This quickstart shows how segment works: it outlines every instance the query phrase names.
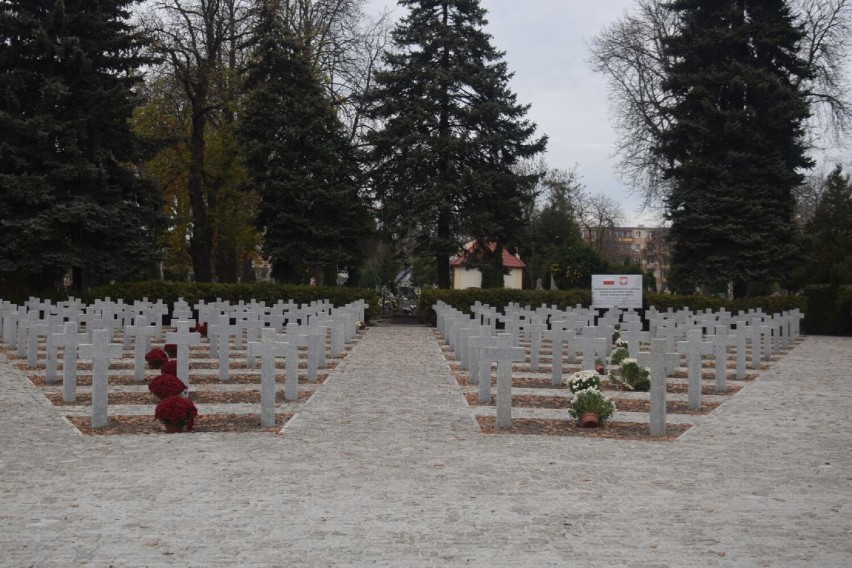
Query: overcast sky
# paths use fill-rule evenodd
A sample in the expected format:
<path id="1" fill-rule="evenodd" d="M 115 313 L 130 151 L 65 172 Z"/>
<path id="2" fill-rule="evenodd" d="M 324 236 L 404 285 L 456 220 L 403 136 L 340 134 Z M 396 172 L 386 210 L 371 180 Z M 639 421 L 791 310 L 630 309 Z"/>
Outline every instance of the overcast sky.
<path id="1" fill-rule="evenodd" d="M 546 160 L 551 167 L 569 169 L 576 165 L 583 182 L 591 193 L 604 193 L 620 201 L 628 224 L 653 224 L 652 215 L 640 213 L 641 200 L 630 196 L 628 188 L 615 174 L 613 151 L 616 134 L 607 116 L 607 91 L 604 77 L 590 71 L 588 45 L 601 28 L 613 22 L 631 5 L 633 0 L 525 0 L 482 0 L 481 5 L 488 11 L 486 31 L 492 35 L 492 45 L 505 53 L 509 70 L 515 74 L 510 84 L 520 103 L 531 104 L 528 116 L 549 139 Z M 367 10 L 377 15 L 385 8 L 392 10 L 395 18 L 403 16 L 406 12 L 392 0 L 369 0 Z"/>
<path id="2" fill-rule="evenodd" d="M 630 194 L 629 187 L 621 182 L 615 170 L 614 146 L 617 134 L 608 115 L 606 82 L 604 76 L 591 72 L 589 64 L 589 44 L 602 28 L 613 23 L 634 4 L 633 0 L 480 0 L 487 13 L 488 25 L 485 30 L 492 36 L 492 45 L 505 53 L 509 70 L 515 74 L 510 84 L 520 103 L 532 104 L 527 117 L 537 124 L 540 132 L 550 136 L 545 159 L 551 167 L 569 169 L 576 165 L 583 182 L 591 193 L 603 193 L 620 201 L 628 224 L 657 225 L 657 221 L 652 213 L 641 211 L 641 199 Z M 368 0 L 367 10 L 375 15 L 388 8 L 397 19 L 407 12 L 392 0 Z M 832 157 L 843 156 L 847 161 L 849 152 Z"/>

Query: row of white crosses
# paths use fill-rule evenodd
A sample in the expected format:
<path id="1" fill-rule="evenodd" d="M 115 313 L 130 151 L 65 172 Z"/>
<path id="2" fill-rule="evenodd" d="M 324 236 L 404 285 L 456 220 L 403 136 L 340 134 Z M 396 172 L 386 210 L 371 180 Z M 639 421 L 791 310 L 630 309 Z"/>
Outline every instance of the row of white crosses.
<path id="1" fill-rule="evenodd" d="M 161 300 L 153 304 L 146 299 L 129 304 L 99 300 L 89 307 L 74 299 L 57 304 L 32 298 L 22 306 L 0 301 L 0 331 L 3 341 L 17 350 L 31 368 L 37 367 L 38 339 L 47 336 L 46 382 L 55 382 L 57 373 L 56 352 L 60 346 L 63 352 L 63 401 L 72 402 L 76 399 L 77 358 L 91 359 L 93 368 L 93 427 L 106 426 L 109 361 L 122 357 L 132 339 L 134 348 L 134 377 L 138 382 L 144 379 L 144 357 L 153 342 L 163 335 L 162 321 L 168 310 Z M 272 343 L 270 334 L 286 327 L 285 342 L 288 346 L 287 381 L 285 385 L 285 398 L 292 401 L 298 398 L 298 346 L 307 346 L 309 351 L 308 378 L 316 381 L 318 367 L 325 367 L 327 332 L 331 330 L 333 355 L 338 355 L 357 332 L 357 322 L 364 320 L 367 303 L 360 301 L 338 308 L 325 301 L 300 306 L 280 302 L 268 310 L 262 303 L 239 304 L 233 307 L 220 300 L 202 314 L 219 313 L 218 325 L 225 326 L 216 344 L 220 352 L 220 379 L 228 379 L 228 347 L 222 347 L 222 337 L 227 345 L 230 337 L 241 338 L 244 330 L 248 339 L 253 328 L 264 332 L 264 338 L 258 337 L 259 342 Z M 178 351 L 178 377 L 190 390 L 189 371 L 189 348 L 202 343 L 200 334 L 189 329 L 195 325 L 188 303 L 178 300 L 172 313 L 174 332 L 165 333 L 165 342 L 176 344 Z M 271 397 L 268 377 L 262 388 L 262 415 L 268 423 L 270 403 L 273 409 L 272 424 L 274 424 L 274 363 L 270 368 L 266 346 L 250 349 L 250 356 L 260 356 L 267 375 L 272 368 Z M 239 321 L 252 321 L 250 316 L 241 317 L 252 310 L 263 315 L 260 326 L 230 326 L 231 314 L 238 314 Z M 123 343 L 112 343 L 119 329 L 123 331 Z"/>
<path id="2" fill-rule="evenodd" d="M 503 313 L 479 302 L 472 306 L 470 316 L 439 301 L 436 310 L 439 330 L 470 375 L 472 384 L 479 384 L 480 402 L 490 403 L 490 366 L 496 355 L 486 350 L 495 349 L 499 340 L 506 354 L 501 354 L 504 365 L 498 368 L 497 427 L 511 427 L 511 361 L 525 360 L 524 350 L 512 353 L 507 349 L 518 348 L 522 337 L 530 342 L 530 370 L 538 370 L 541 339 L 550 339 L 552 346 L 552 382 L 555 387 L 562 385 L 563 355 L 573 364 L 576 352 L 582 353 L 584 370 L 594 368 L 595 360 L 609 355 L 612 335 L 617 325 L 632 355 L 652 372 L 651 405 L 651 431 L 654 436 L 665 434 L 665 381 L 680 365 L 680 354 L 686 358 L 688 383 L 688 408 L 701 407 L 701 372 L 703 355 L 715 355 L 715 391 L 726 392 L 727 353 L 733 347 L 737 353 L 737 379 L 745 378 L 746 341 L 750 341 L 753 355 L 752 366 L 759 369 L 760 361 L 788 346 L 798 337 L 802 314 L 797 310 L 771 315 L 764 314 L 758 310 L 732 315 L 726 311 L 693 313 L 688 310 L 660 312 L 653 308 L 648 310 L 651 331 L 644 331 L 640 316 L 634 311 L 614 309 L 598 314 L 595 310 L 579 306 L 566 310 L 543 306 L 534 310 L 510 304 Z M 507 333 L 495 335 L 500 322 Z M 642 345 L 651 345 L 651 351 L 641 351 Z M 501 397 L 501 373 L 505 389 Z"/>

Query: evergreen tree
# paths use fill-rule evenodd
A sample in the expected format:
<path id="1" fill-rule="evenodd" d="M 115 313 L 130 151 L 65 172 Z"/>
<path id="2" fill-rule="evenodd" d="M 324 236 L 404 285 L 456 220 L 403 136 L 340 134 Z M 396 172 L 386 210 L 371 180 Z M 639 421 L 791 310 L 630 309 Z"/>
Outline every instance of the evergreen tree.
<path id="1" fill-rule="evenodd" d="M 248 92 L 241 112 L 239 133 L 250 184 L 260 197 L 257 223 L 263 234 L 263 249 L 272 261 L 274 279 L 293 282 L 304 282 L 308 275 L 321 284 L 324 277 L 335 278 L 338 269 L 353 268 L 360 264 L 360 239 L 369 233 L 370 215 L 359 194 L 357 157 L 321 84 L 313 74 L 304 48 L 283 26 L 278 17 L 277 1 L 261 2 L 257 26 L 249 42 L 252 52 L 246 79 Z"/>
<path id="2" fill-rule="evenodd" d="M 807 280 L 813 283 L 848 283 L 850 274 L 846 274 L 852 266 L 852 183 L 849 176 L 844 176 L 839 164 L 826 180 L 825 189 L 821 195 L 813 216 L 807 224 L 805 233 L 808 239 L 807 254 L 805 261 Z"/>
<path id="3" fill-rule="evenodd" d="M 513 249 L 523 225 L 524 198 L 529 176 L 518 175 L 511 170 L 518 160 L 543 152 L 547 138 L 532 139 L 536 126 L 524 119 L 529 106 L 519 105 L 508 86 L 509 75 L 501 52 L 495 50 L 483 29 L 487 22 L 478 0 L 400 0 L 399 4 L 411 10 L 392 32 L 395 50 L 385 54 L 385 69 L 375 74 L 375 88 L 367 95 L 372 107 L 369 115 L 382 125 L 366 138 L 370 145 L 373 180 L 383 230 L 397 241 L 417 242 L 415 254 L 430 253 L 436 257 L 439 288 L 450 287 L 449 257 L 458 251 L 461 237 L 470 236 L 484 244 L 490 241 Z"/>
<path id="4" fill-rule="evenodd" d="M 53 288 L 68 269 L 73 268 L 73 288 L 78 294 L 89 285 L 109 279 L 124 279 L 145 275 L 159 255 L 153 241 L 159 225 L 159 203 L 152 185 L 135 175 L 132 164 L 140 159 L 143 147 L 130 130 L 128 120 L 135 103 L 134 88 L 140 80 L 136 70 L 148 61 L 136 56 L 142 39 L 128 23 L 130 0 L 90 2 L 75 0 L 40 2 L 8 0 L 0 4 L 0 134 L 0 277 L 9 288 L 39 294 Z"/>
<path id="5" fill-rule="evenodd" d="M 677 101 L 669 116 L 673 125 L 662 134 L 657 149 L 669 164 L 666 175 L 674 184 L 666 205 L 671 224 L 670 238 L 673 245 L 671 282 L 676 289 L 691 291 L 700 286 L 723 288 L 732 281 L 736 297 L 744 296 L 751 286 L 779 280 L 796 254 L 793 189 L 803 181 L 798 169 L 811 167 L 803 142 L 803 122 L 809 117 L 809 106 L 796 85 L 810 73 L 797 54 L 797 44 L 802 38 L 786 3 L 780 0 L 677 0 L 668 5 L 683 20 L 680 29 L 665 44 L 664 51 L 671 64 L 663 87 Z"/>

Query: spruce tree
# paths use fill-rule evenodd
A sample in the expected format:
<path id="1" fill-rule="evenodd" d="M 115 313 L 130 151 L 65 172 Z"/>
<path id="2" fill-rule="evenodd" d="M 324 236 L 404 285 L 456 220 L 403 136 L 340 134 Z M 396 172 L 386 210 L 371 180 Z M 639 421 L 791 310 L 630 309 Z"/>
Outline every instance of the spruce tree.
<path id="1" fill-rule="evenodd" d="M 42 294 L 55 287 L 67 269 L 73 269 L 73 291 L 79 293 L 91 284 L 111 279 L 124 279 L 149 275 L 159 254 L 153 240 L 160 225 L 159 201 L 153 186 L 135 174 L 133 166 L 142 156 L 143 146 L 131 131 L 127 121 L 135 104 L 134 89 L 141 79 L 137 69 L 148 61 L 137 56 L 142 39 L 128 23 L 130 0 L 91 2 L 72 0 L 45 2 L 7 0 L 0 5 L 0 134 L 0 281 L 21 293 Z"/>
<path id="2" fill-rule="evenodd" d="M 671 64 L 663 88 L 678 101 L 670 112 L 671 127 L 663 133 L 657 149 L 669 164 L 666 175 L 674 184 L 666 203 L 673 248 L 671 282 L 675 289 L 690 291 L 702 286 L 724 289 L 732 281 L 736 297 L 744 296 L 749 288 L 781 279 L 796 254 L 793 189 L 803 181 L 799 169 L 810 167 L 803 141 L 803 124 L 809 115 L 809 106 L 797 86 L 809 73 L 796 48 L 803 34 L 795 24 L 787 3 L 779 0 L 677 0 L 668 5 L 681 19 L 682 25 L 663 48 Z"/>
<path id="3" fill-rule="evenodd" d="M 283 25 L 278 16 L 277 1 L 261 2 L 256 27 L 249 42 L 252 54 L 246 77 L 247 94 L 240 115 L 239 134 L 251 189 L 256 191 L 260 199 L 257 223 L 263 234 L 263 250 L 272 260 L 272 276 L 280 281 L 305 282 L 309 276 L 322 284 L 324 275 L 328 278 L 334 277 L 339 269 L 354 268 L 359 264 L 361 239 L 368 234 L 372 216 L 359 194 L 359 176 L 357 156 L 322 85 L 312 73 L 306 49 Z"/>
<path id="4" fill-rule="evenodd" d="M 381 228 L 396 241 L 416 242 L 416 253 L 430 253 L 436 257 L 440 288 L 450 287 L 449 257 L 457 252 L 464 236 L 513 248 L 523 227 L 524 192 L 529 176 L 518 175 L 511 170 L 517 161 L 543 152 L 547 138 L 533 138 L 536 127 L 524 118 L 529 106 L 520 105 L 508 87 L 509 75 L 502 54 L 491 45 L 491 38 L 484 30 L 486 13 L 477 0 L 400 0 L 399 4 L 410 10 L 391 33 L 395 50 L 385 53 L 385 68 L 375 74 L 375 87 L 367 97 L 372 106 L 369 114 L 381 127 L 368 135 L 373 185 L 380 208 Z"/>
<path id="5" fill-rule="evenodd" d="M 852 268 L 852 181 L 849 176 L 843 174 L 841 166 L 838 165 L 826 180 L 825 188 L 819 200 L 813 216 L 807 223 L 805 234 L 808 239 L 804 263 L 807 268 L 807 280 L 813 283 L 848 283 L 849 276 L 845 272 Z"/>

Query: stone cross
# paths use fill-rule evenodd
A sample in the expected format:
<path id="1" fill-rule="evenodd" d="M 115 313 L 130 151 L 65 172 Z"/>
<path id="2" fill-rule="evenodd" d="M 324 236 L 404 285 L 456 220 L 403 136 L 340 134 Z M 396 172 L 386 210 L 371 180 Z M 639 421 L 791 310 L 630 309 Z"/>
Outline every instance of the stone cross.
<path id="1" fill-rule="evenodd" d="M 88 333 L 78 333 L 78 323 L 73 321 L 65 324 L 64 332 L 60 333 L 54 334 L 54 343 L 58 346 L 63 347 L 63 401 L 68 402 L 72 402 L 76 400 L 77 355 L 79 345 L 84 342 L 88 341 Z"/>
<path id="2" fill-rule="evenodd" d="M 530 335 L 531 346 L 530 351 L 530 367 L 531 371 L 538 371 L 540 362 L 540 352 L 542 340 L 542 333 L 547 330 L 547 326 L 541 323 L 538 319 L 534 319 L 532 323 L 528 327 L 528 331 Z"/>
<path id="3" fill-rule="evenodd" d="M 491 368 L 493 361 L 490 361 L 487 349 L 497 347 L 512 347 L 513 343 L 513 337 L 509 334 L 499 334 L 499 335 L 487 338 L 484 342 L 480 352 L 478 385 L 479 383 L 479 402 L 483 404 L 490 404 L 491 400 Z"/>
<path id="4" fill-rule="evenodd" d="M 745 379 L 746 373 L 746 341 L 749 337 L 749 333 L 746 322 L 743 320 L 736 320 L 736 329 L 734 333 L 736 344 L 736 375 L 738 380 L 742 380 Z"/>
<path id="5" fill-rule="evenodd" d="M 262 341 L 252 341 L 248 343 L 248 352 L 254 356 L 260 357 L 261 361 L 261 427 L 270 427 L 275 425 L 275 393 L 276 389 L 275 368 L 275 358 L 288 356 L 289 342 L 277 342 L 275 330 L 270 329 L 268 333 L 263 333 Z"/>
<path id="6" fill-rule="evenodd" d="M 573 330 L 563 328 L 560 321 L 554 321 L 552 330 L 545 332 L 545 336 L 552 341 L 552 371 L 551 375 L 552 381 L 552 385 L 557 387 L 563 385 L 563 345 L 569 348 L 569 341 L 575 336 Z"/>
<path id="7" fill-rule="evenodd" d="M 27 367 L 32 368 L 37 367 L 38 361 L 38 355 L 39 337 L 43 336 L 48 337 L 52 332 L 49 322 L 45 320 L 39 319 L 29 324 L 27 355 Z"/>
<path id="8" fill-rule="evenodd" d="M 717 393 L 724 393 L 726 389 L 727 357 L 727 347 L 736 345 L 737 341 L 736 337 L 728 335 L 728 325 L 715 325 L 715 334 L 710 341 L 714 344 L 715 356 L 715 385 Z"/>
<path id="9" fill-rule="evenodd" d="M 151 339 L 159 333 L 156 327 L 148 325 L 148 318 L 145 316 L 136 316 L 132 325 L 126 326 L 124 332 L 125 338 L 134 337 L 134 380 L 138 382 L 144 381 L 145 360 L 145 356 L 150 349 Z"/>
<path id="10" fill-rule="evenodd" d="M 628 329 L 620 332 L 620 337 L 626 341 L 628 345 L 628 352 L 633 356 L 641 350 L 641 343 L 650 341 L 650 333 L 645 331 Z"/>
<path id="11" fill-rule="evenodd" d="M 522 347 L 489 347 L 485 350 L 485 359 L 489 362 L 497 362 L 497 390 L 496 413 L 496 426 L 501 429 L 510 429 L 512 424 L 511 413 L 512 369 L 512 362 L 521 361 L 525 360 L 525 351 Z"/>
<path id="12" fill-rule="evenodd" d="M 606 353 L 610 343 L 608 339 L 604 337 L 595 337 L 581 336 L 576 338 L 575 342 L 576 346 L 576 350 L 582 352 L 583 356 L 583 370 L 594 370 L 597 356 Z"/>
<path id="13" fill-rule="evenodd" d="M 100 329 L 93 332 L 92 344 L 79 344 L 79 353 L 81 358 L 93 360 L 92 372 L 93 376 L 92 389 L 92 428 L 98 428 L 106 426 L 108 422 L 108 386 L 109 364 L 111 360 L 121 358 L 123 353 L 122 344 L 110 342 L 111 332 L 105 329 Z"/>
<path id="14" fill-rule="evenodd" d="M 672 357 L 678 354 L 667 353 L 667 340 L 663 338 L 651 339 L 650 364 L 650 436 L 664 436 L 666 432 L 666 401 L 667 375 L 666 368 L 670 363 Z"/>
<path id="15" fill-rule="evenodd" d="M 713 352 L 714 344 L 710 342 L 703 341 L 701 329 L 688 330 L 686 341 L 677 341 L 677 348 L 678 352 L 686 355 L 688 371 L 688 409 L 698 409 L 701 405 L 701 392 L 702 358 L 702 354 L 709 354 Z"/>
<path id="16" fill-rule="evenodd" d="M 166 343 L 176 344 L 177 348 L 177 378 L 181 380 L 187 388 L 187 396 L 190 390 L 189 369 L 190 346 L 200 345 L 201 337 L 199 333 L 188 331 L 196 323 L 192 320 L 181 320 L 172 323 L 176 328 L 176 332 L 170 332 L 166 334 Z"/>
<path id="17" fill-rule="evenodd" d="M 215 335 L 216 354 L 218 361 L 219 381 L 227 381 L 229 378 L 229 367 L 228 363 L 229 359 L 230 337 L 235 336 L 239 333 L 238 327 L 230 324 L 230 315 L 219 315 L 217 325 L 209 325 L 208 330 L 208 335 L 211 336 Z"/>
<path id="18" fill-rule="evenodd" d="M 490 337 L 488 327 L 483 327 L 479 330 L 481 335 L 473 336 L 468 340 L 469 356 L 469 383 L 475 385 L 479 385 L 481 352 Z"/>

